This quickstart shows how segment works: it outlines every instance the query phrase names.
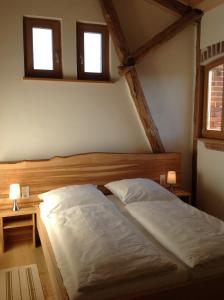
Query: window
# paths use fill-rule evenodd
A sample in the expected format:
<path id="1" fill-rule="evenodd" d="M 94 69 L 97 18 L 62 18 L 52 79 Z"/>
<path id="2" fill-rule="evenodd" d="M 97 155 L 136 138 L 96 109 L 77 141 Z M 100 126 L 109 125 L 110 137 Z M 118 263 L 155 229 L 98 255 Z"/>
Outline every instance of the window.
<path id="1" fill-rule="evenodd" d="M 220 139 L 224 139 L 224 57 L 213 62 L 205 67 L 204 78 L 205 87 L 204 92 L 204 104 L 203 125 L 203 131 L 202 133 L 203 137 Z"/>
<path id="2" fill-rule="evenodd" d="M 109 80 L 109 34 L 106 26 L 102 25 L 91 24 L 81 23 L 77 22 L 77 67 L 78 79 L 103 80 Z"/>
<path id="3" fill-rule="evenodd" d="M 55 20 L 32 18 L 24 17 L 24 49 L 25 71 L 25 76 L 30 77 L 43 77 L 62 78 L 61 48 L 61 28 L 60 21 Z"/>

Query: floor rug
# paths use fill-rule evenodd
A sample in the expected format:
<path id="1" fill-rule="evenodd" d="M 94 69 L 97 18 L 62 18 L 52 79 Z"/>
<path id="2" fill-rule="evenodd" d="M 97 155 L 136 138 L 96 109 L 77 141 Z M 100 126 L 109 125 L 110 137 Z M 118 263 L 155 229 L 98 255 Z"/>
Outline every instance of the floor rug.
<path id="1" fill-rule="evenodd" d="M 44 300 L 44 296 L 37 267 L 34 263 L 33 265 L 24 266 L 7 269 L 0 270 L 0 299 L 3 300 Z"/>

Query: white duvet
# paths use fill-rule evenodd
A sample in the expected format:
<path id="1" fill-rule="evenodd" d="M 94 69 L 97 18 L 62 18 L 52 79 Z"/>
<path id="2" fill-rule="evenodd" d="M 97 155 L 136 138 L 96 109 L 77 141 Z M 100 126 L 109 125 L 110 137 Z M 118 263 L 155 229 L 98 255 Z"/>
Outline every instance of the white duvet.
<path id="1" fill-rule="evenodd" d="M 106 285 L 136 277 L 162 274 L 176 269 L 176 264 L 161 254 L 157 247 L 150 241 L 133 225 L 121 214 L 113 204 L 108 203 L 104 204 L 99 204 L 74 206 L 59 213 L 52 213 L 47 216 L 48 222 L 54 229 L 54 233 L 61 245 L 61 255 L 69 268 L 70 278 L 65 279 L 65 285 L 70 295 L 72 295 L 71 281 L 73 280 L 75 289 L 81 291 L 95 287 L 101 287 Z M 70 283 L 66 286 L 67 281 Z"/>
<path id="2" fill-rule="evenodd" d="M 178 199 L 173 200 L 161 200 L 136 202 L 126 205 L 126 208 L 133 217 L 140 223 L 164 246 L 178 257 L 190 267 L 202 266 L 208 263 L 223 261 L 222 262 L 224 266 L 224 222 L 201 211 L 191 206 L 184 203 Z"/>

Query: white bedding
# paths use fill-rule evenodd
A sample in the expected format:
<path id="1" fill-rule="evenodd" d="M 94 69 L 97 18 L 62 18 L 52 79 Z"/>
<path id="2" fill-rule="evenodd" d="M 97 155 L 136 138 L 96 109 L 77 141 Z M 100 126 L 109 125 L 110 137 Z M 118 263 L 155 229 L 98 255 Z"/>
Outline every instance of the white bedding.
<path id="1" fill-rule="evenodd" d="M 167 201 L 162 200 L 135 202 L 125 206 L 129 213 L 141 224 L 165 247 L 173 253 L 191 268 L 195 268 L 202 276 L 206 266 L 213 266 L 217 271 L 217 268 L 224 270 L 224 222 L 201 211 L 191 206 L 184 203 L 177 198 L 176 200 Z"/>
<path id="2" fill-rule="evenodd" d="M 163 255 L 161 251 L 125 218 L 122 215 L 112 204 L 108 204 L 75 206 L 64 211 L 50 214 L 44 212 L 44 205 L 42 202 L 41 207 L 41 214 L 47 229 L 53 247 L 58 265 L 63 277 L 64 283 L 68 292 L 70 299 L 78 299 L 77 292 L 90 291 L 110 285 L 116 282 L 126 281 L 147 275 L 148 277 L 161 275 L 165 277 L 170 274 L 174 273 L 177 267 L 176 263 Z M 180 276 L 180 281 L 184 279 Z"/>

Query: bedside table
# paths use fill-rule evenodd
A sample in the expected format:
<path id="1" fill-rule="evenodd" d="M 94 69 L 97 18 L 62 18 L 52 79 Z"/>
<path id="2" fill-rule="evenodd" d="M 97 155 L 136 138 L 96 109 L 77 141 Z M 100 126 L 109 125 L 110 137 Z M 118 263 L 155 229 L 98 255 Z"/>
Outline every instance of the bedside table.
<path id="1" fill-rule="evenodd" d="M 180 188 L 176 187 L 172 192 L 173 193 L 179 198 L 188 204 L 192 205 L 192 201 L 191 196 L 192 196 L 191 192 L 186 191 Z"/>
<path id="2" fill-rule="evenodd" d="M 5 250 L 5 243 L 12 241 L 20 241 L 25 240 L 32 239 L 33 245 L 36 248 L 36 206 L 32 206 L 23 208 L 15 212 L 11 210 L 0 210 L 0 250 L 2 254 Z"/>

